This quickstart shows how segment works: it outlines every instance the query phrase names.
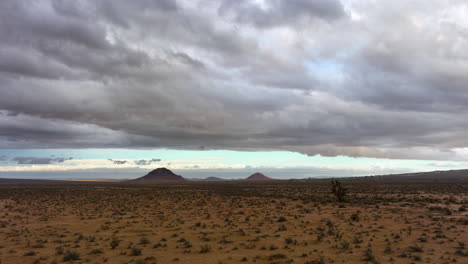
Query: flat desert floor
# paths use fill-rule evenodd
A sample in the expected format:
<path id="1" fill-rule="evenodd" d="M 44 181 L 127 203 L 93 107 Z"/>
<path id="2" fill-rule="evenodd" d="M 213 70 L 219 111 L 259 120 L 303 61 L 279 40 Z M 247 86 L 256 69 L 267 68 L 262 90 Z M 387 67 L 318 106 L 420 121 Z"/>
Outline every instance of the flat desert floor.
<path id="1" fill-rule="evenodd" d="M 193 183 L 155 186 L 114 184 L 4 184 L 0 185 L 0 264 L 37 263 L 149 263 L 299 263 L 303 264 L 338 263 L 468 263 L 468 182 L 423 181 L 419 182 L 364 180 L 343 180 L 343 185 L 349 190 L 347 202 L 339 204 L 330 192 L 330 181 L 235 182 Z"/>

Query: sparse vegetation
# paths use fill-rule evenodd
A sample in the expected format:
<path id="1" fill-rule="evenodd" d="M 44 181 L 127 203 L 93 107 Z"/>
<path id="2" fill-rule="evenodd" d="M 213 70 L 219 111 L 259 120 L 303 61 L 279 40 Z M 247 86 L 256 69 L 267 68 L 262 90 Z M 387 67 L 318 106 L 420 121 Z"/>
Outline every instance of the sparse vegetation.
<path id="1" fill-rule="evenodd" d="M 118 247 L 120 243 L 120 240 L 115 237 L 113 237 L 110 244 L 111 248 L 114 249 Z"/>
<path id="2" fill-rule="evenodd" d="M 142 254 L 142 250 L 138 248 L 134 247 L 131 249 L 131 251 L 130 255 L 133 256 L 140 256 Z"/>
<path id="3" fill-rule="evenodd" d="M 94 249 L 89 253 L 92 254 L 96 254 L 94 255 L 101 254 L 103 253 L 103 250 L 101 249 Z"/>
<path id="4" fill-rule="evenodd" d="M 151 243 L 149 239 L 146 237 L 142 237 L 140 240 L 139 244 L 144 245 L 150 244 Z"/>
<path id="5" fill-rule="evenodd" d="M 202 245 L 200 248 L 200 253 L 207 253 L 211 251 L 211 247 L 208 245 Z"/>
<path id="6" fill-rule="evenodd" d="M 336 197 L 330 195 L 329 181 L 274 183 L 231 183 L 142 186 L 92 185 L 27 186 L 20 188 L 8 188 L 0 186 L 0 240 L 1 256 L 3 263 L 17 263 L 17 258 L 26 263 L 50 264 L 59 262 L 108 263 L 194 263 L 300 263 L 313 264 L 336 263 L 441 263 L 462 263 L 467 254 L 464 238 L 466 231 L 465 211 L 460 209 L 467 201 L 464 184 L 454 185 L 430 182 L 417 184 L 392 182 L 352 181 L 340 180 L 352 193 L 343 206 L 336 206 Z"/>
<path id="7" fill-rule="evenodd" d="M 78 252 L 74 251 L 68 251 L 64 253 L 63 258 L 62 260 L 66 262 L 70 261 L 79 260 L 80 258 L 80 254 Z"/>
<path id="8" fill-rule="evenodd" d="M 62 255 L 64 252 L 64 248 L 61 246 L 59 246 L 55 248 L 55 251 L 56 255 Z"/>

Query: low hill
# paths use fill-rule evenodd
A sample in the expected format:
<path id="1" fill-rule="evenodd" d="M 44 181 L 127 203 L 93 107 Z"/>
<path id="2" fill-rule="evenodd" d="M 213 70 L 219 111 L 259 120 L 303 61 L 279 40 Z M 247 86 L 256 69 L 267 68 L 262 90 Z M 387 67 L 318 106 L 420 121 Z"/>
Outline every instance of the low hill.
<path id="1" fill-rule="evenodd" d="M 247 181 L 267 181 L 276 180 L 274 179 L 273 179 L 262 174 L 262 173 L 257 172 L 244 179 Z"/>
<path id="2" fill-rule="evenodd" d="M 209 177 L 202 180 L 205 181 L 224 181 L 226 180 L 221 178 L 215 177 Z"/>
<path id="3" fill-rule="evenodd" d="M 157 183 L 178 182 L 182 182 L 186 181 L 183 177 L 174 173 L 170 170 L 166 168 L 159 168 L 150 172 L 144 176 L 133 180 L 127 181 L 130 183 Z"/>

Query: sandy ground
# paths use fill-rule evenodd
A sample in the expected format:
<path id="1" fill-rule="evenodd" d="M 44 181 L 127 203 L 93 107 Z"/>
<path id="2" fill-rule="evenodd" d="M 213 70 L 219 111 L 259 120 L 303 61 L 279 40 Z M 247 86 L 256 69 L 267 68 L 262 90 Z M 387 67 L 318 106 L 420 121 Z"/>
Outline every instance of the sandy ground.
<path id="1" fill-rule="evenodd" d="M 312 182 L 308 183 L 226 183 L 143 186 L 128 186 L 113 184 L 0 185 L 0 264 L 35 263 L 191 263 L 366 263 L 468 263 L 468 244 L 467 183 L 421 183 L 343 182 L 349 188 L 348 201 L 342 204 L 336 203 L 329 191 L 329 182 Z"/>

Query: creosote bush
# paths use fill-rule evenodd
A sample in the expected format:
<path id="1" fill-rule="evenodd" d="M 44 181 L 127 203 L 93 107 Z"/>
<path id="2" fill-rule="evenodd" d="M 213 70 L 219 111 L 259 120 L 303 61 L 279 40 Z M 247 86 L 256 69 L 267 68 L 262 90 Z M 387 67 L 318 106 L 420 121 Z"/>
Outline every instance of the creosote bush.
<path id="1" fill-rule="evenodd" d="M 80 258 L 80 254 L 74 251 L 68 251 L 64 254 L 63 259 L 63 261 L 70 261 L 79 260 Z"/>
<path id="2" fill-rule="evenodd" d="M 211 247 L 208 245 L 202 245 L 200 248 L 200 253 L 207 253 L 211 251 Z"/>
<path id="3" fill-rule="evenodd" d="M 141 249 L 135 247 L 131 249 L 131 251 L 130 255 L 133 256 L 140 256 L 142 253 Z"/>
<path id="4" fill-rule="evenodd" d="M 120 240 L 114 237 L 113 237 L 110 244 L 111 248 L 114 249 L 119 246 L 120 242 Z"/>

